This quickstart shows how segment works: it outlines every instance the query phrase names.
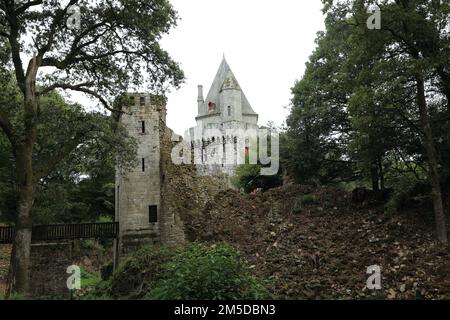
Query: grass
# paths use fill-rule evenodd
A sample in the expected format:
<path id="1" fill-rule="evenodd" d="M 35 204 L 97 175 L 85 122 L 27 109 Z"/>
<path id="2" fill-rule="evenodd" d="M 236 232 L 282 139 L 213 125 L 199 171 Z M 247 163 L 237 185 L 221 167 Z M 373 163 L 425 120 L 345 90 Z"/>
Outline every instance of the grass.
<path id="1" fill-rule="evenodd" d="M 93 287 L 97 285 L 101 280 L 100 273 L 98 272 L 89 272 L 83 269 L 81 269 L 81 288 L 83 289 L 89 287 Z"/>

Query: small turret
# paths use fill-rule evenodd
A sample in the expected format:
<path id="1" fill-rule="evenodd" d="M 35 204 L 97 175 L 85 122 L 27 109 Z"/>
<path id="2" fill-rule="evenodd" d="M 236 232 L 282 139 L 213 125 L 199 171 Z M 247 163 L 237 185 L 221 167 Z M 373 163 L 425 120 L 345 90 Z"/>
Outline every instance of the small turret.
<path id="1" fill-rule="evenodd" d="M 220 99 L 223 107 L 222 110 L 222 118 L 226 121 L 231 121 L 229 120 L 238 121 L 242 121 L 242 92 L 239 85 L 232 72 L 229 70 L 223 83 L 220 90 Z"/>
<path id="2" fill-rule="evenodd" d="M 197 98 L 198 106 L 198 113 L 200 114 L 202 110 L 204 104 L 203 91 L 203 87 L 202 85 L 198 85 L 198 100 Z"/>

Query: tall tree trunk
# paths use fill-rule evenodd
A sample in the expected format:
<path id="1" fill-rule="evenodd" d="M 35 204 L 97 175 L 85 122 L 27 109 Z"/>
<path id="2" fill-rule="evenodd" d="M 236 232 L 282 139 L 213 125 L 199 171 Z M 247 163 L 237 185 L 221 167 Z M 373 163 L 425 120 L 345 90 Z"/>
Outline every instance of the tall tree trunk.
<path id="1" fill-rule="evenodd" d="M 24 139 L 18 143 L 15 150 L 16 164 L 16 171 L 19 197 L 17 205 L 17 211 L 15 227 L 15 234 L 13 245 L 7 288 L 7 296 L 15 293 L 28 294 L 29 284 L 30 253 L 32 229 L 32 222 L 30 214 L 33 203 L 36 185 L 33 169 L 33 148 L 37 138 L 37 107 L 36 84 L 36 77 L 39 63 L 35 55 L 30 61 L 27 71 L 24 86 L 24 124 L 25 132 Z"/>
<path id="2" fill-rule="evenodd" d="M 32 179 L 32 174 L 29 170 L 31 163 L 31 155 L 28 150 L 17 156 L 22 158 L 20 162 L 17 162 L 19 196 L 17 209 L 17 213 L 15 227 L 15 234 L 11 256 L 7 288 L 7 297 L 14 293 L 27 294 L 29 287 L 29 278 L 30 256 L 32 221 L 31 220 L 30 213 L 33 203 L 35 187 Z"/>
<path id="3" fill-rule="evenodd" d="M 447 244 L 448 240 L 447 230 L 443 205 L 439 169 L 436 150 L 432 130 L 430 124 L 428 111 L 425 94 L 425 88 L 424 81 L 422 76 L 416 76 L 417 90 L 417 97 L 420 114 L 420 117 L 422 129 L 425 135 L 425 146 L 428 160 L 429 172 L 429 177 L 432 188 L 432 195 L 437 235 L 438 240 L 442 243 Z"/>

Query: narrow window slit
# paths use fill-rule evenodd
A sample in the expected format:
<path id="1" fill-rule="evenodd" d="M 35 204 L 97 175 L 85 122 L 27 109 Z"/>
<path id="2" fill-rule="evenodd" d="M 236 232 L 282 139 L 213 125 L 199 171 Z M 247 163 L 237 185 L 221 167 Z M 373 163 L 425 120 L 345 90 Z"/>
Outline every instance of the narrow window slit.
<path id="1" fill-rule="evenodd" d="M 149 206 L 149 222 L 152 223 L 156 223 L 158 222 L 157 207 L 156 205 L 153 205 Z"/>

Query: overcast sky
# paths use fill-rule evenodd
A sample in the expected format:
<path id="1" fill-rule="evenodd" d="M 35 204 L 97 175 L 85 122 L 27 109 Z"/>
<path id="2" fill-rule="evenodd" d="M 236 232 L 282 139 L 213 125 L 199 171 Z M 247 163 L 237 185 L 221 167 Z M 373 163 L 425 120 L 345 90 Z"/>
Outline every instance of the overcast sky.
<path id="1" fill-rule="evenodd" d="M 183 134 L 188 128 L 194 126 L 197 113 L 197 85 L 204 84 L 204 95 L 206 96 L 224 54 L 231 68 L 255 111 L 260 115 L 259 124 L 264 125 L 270 120 L 280 125 L 285 121 L 291 96 L 290 90 L 296 80 L 302 76 L 305 68 L 305 63 L 315 47 L 316 32 L 324 29 L 321 0 L 170 0 L 181 18 L 176 28 L 163 38 L 162 45 L 181 66 L 187 79 L 179 90 L 173 90 L 168 95 L 168 125 L 179 134 Z"/>

